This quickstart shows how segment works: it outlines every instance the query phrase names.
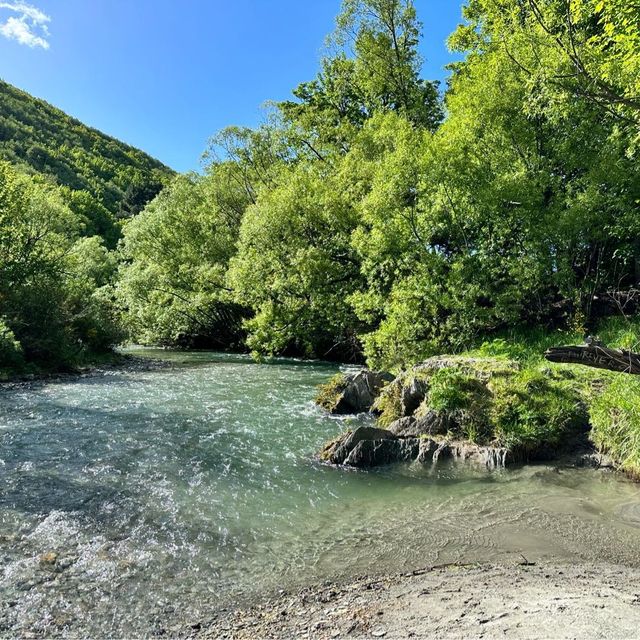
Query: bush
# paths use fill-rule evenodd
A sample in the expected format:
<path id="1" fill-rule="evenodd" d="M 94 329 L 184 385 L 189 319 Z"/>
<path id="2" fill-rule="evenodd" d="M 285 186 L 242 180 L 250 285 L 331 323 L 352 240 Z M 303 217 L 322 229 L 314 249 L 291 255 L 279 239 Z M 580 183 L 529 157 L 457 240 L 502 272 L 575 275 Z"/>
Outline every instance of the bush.
<path id="1" fill-rule="evenodd" d="M 0 372 L 13 372 L 22 368 L 24 364 L 23 352 L 21 344 L 16 338 L 12 330 L 7 325 L 4 319 L 0 318 Z"/>

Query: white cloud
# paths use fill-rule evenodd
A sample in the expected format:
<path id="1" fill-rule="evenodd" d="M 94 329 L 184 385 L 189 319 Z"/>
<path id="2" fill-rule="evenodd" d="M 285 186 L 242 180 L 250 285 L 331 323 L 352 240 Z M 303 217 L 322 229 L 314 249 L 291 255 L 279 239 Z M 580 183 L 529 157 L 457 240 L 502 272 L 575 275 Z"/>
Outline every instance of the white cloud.
<path id="1" fill-rule="evenodd" d="M 0 35 L 31 47 L 41 47 L 45 49 L 50 48 L 47 39 L 49 33 L 47 25 L 50 21 L 50 17 L 36 7 L 21 1 L 11 2 L 0 1 L 0 10 L 4 9 L 16 14 L 8 17 L 4 22 L 0 21 Z"/>

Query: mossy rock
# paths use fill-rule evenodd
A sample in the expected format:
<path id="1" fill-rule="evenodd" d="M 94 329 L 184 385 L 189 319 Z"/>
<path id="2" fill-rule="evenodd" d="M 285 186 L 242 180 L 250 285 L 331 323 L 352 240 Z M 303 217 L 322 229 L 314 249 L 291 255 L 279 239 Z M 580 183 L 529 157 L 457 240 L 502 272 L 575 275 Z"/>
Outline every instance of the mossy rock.
<path id="1" fill-rule="evenodd" d="M 578 376 L 540 366 L 523 369 L 518 363 L 501 358 L 446 357 L 433 358 L 403 372 L 384 389 L 374 404 L 374 408 L 379 414 L 379 424 L 399 435 L 416 436 L 423 434 L 430 436 L 442 435 L 451 439 L 507 449 L 520 459 L 535 458 L 559 450 L 589 428 L 584 392 L 587 387 Z M 414 418 L 414 422 L 401 420 L 409 417 Z"/>
<path id="2" fill-rule="evenodd" d="M 316 403 L 332 414 L 342 414 L 359 413 L 369 411 L 385 385 L 394 378 L 388 373 L 364 370 L 348 375 L 342 374 L 335 375 L 328 383 L 320 386 L 316 398 Z"/>
<path id="3" fill-rule="evenodd" d="M 315 403 L 326 410 L 330 413 L 334 413 L 338 406 L 341 396 L 347 386 L 347 377 L 342 372 L 333 376 L 328 382 L 318 386 L 315 398 Z"/>

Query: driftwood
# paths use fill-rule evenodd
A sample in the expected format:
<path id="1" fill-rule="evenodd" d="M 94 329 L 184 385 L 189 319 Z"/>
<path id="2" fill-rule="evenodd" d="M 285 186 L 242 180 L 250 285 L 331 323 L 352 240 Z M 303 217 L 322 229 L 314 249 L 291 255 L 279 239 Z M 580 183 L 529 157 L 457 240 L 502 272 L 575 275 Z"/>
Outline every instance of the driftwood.
<path id="1" fill-rule="evenodd" d="M 586 345 L 578 346 L 567 346 L 548 349 L 545 353 L 545 358 L 552 362 L 577 364 L 619 372 L 640 375 L 640 355 L 629 351 L 608 348 L 596 340 L 589 338 Z"/>

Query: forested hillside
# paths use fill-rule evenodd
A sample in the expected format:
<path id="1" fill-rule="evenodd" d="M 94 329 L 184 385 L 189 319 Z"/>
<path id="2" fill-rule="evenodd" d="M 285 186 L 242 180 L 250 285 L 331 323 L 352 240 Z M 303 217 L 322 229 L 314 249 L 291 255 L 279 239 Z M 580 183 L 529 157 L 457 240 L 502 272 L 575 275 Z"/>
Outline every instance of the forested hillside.
<path id="1" fill-rule="evenodd" d="M 114 285 L 118 261 L 116 247 L 124 220 L 136 214 L 154 198 L 173 174 L 169 168 L 140 151 L 86 126 L 55 108 L 5 83 L 0 82 L 0 375 L 32 371 L 68 369 L 107 353 L 126 337 L 115 298 Z"/>
<path id="2" fill-rule="evenodd" d="M 8 161 L 24 172 L 44 175 L 54 183 L 69 189 L 67 200 L 69 205 L 89 222 L 88 235 L 96 233 L 105 237 L 113 246 L 119 234 L 116 223 L 117 219 L 128 217 L 139 212 L 160 190 L 164 182 L 173 175 L 173 171 L 145 153 L 87 126 L 56 108 L 0 80 L 0 160 Z"/>

